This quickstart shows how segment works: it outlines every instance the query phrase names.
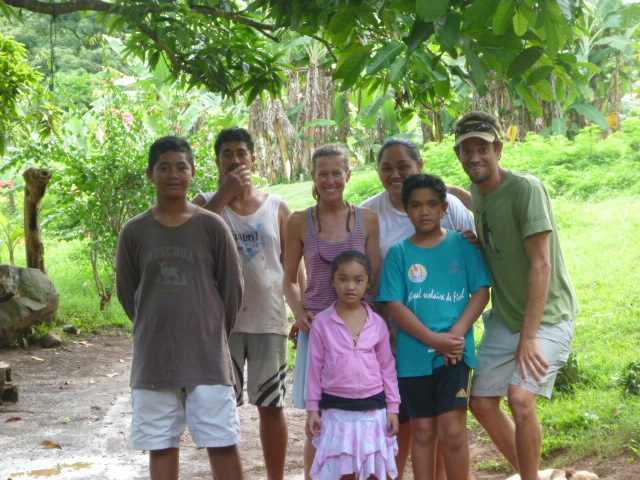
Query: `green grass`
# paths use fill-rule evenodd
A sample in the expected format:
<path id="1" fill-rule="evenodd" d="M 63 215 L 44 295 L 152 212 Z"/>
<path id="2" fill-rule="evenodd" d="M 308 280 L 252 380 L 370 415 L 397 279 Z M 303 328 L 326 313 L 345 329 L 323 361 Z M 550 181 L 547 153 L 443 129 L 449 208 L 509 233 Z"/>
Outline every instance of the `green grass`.
<path id="1" fill-rule="evenodd" d="M 115 294 L 110 308 L 104 311 L 100 311 L 99 300 L 94 284 L 92 271 L 88 255 L 81 240 L 65 241 L 54 239 L 45 240 L 45 262 L 51 278 L 61 295 L 60 306 L 57 313 L 56 324 L 60 325 L 73 324 L 85 333 L 107 331 L 114 328 L 119 328 L 129 332 L 132 326 L 118 302 Z"/>
<path id="2" fill-rule="evenodd" d="M 607 456 L 632 444 L 632 440 L 640 437 L 640 396 L 623 396 L 623 391 L 616 379 L 630 361 L 640 360 L 640 253 L 637 244 L 637 236 L 640 231 L 640 198 L 635 196 L 614 198 L 598 202 L 578 202 L 562 199 L 554 201 L 565 254 L 581 307 L 577 322 L 573 351 L 579 364 L 579 383 L 572 394 L 559 394 L 549 401 L 542 399 L 538 405 L 545 434 L 544 450 L 546 454 L 570 448 L 574 456 L 593 454 Z"/>

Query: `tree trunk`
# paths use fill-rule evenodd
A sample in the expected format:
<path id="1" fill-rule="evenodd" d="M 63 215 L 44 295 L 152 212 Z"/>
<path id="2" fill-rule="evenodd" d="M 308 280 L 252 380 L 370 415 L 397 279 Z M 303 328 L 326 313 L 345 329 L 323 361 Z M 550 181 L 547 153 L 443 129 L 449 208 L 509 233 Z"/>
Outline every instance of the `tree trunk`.
<path id="1" fill-rule="evenodd" d="M 342 93 L 343 102 L 342 121 L 341 125 L 338 130 L 338 137 L 339 141 L 346 144 L 350 133 L 351 128 L 350 121 L 350 110 L 349 95 L 351 90 Z"/>
<path id="2" fill-rule="evenodd" d="M 48 184 L 52 176 L 52 170 L 32 167 L 22 173 L 26 183 L 25 190 L 24 214 L 26 255 L 27 266 L 30 268 L 36 268 L 48 275 L 48 273 L 45 267 L 44 256 L 44 248 L 41 235 L 40 226 L 40 206 Z"/>

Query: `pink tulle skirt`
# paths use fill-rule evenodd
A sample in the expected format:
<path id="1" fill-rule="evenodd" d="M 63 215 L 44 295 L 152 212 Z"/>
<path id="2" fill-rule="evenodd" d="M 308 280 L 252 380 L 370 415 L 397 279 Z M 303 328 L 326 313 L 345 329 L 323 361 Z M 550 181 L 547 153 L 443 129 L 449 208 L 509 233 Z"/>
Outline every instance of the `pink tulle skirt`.
<path id="1" fill-rule="evenodd" d="M 397 469 L 395 459 L 398 450 L 396 437 L 387 435 L 387 418 L 385 409 L 357 412 L 334 409 L 322 410 L 322 425 L 321 434 L 313 439 L 313 444 L 317 450 L 314 462 L 311 469 L 311 476 L 313 480 L 337 480 L 343 475 L 355 473 L 358 480 L 366 480 L 372 475 L 381 480 L 385 480 L 388 476 L 393 479 L 397 477 Z"/>

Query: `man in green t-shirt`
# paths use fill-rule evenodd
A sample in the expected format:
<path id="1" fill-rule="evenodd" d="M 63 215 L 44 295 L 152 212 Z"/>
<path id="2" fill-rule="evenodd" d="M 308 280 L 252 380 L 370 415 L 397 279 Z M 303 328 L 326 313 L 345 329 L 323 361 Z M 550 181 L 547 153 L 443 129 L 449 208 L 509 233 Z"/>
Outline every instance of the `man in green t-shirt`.
<path id="1" fill-rule="evenodd" d="M 506 169 L 500 163 L 503 146 L 499 121 L 492 115 L 481 112 L 470 112 L 457 121 L 455 130 L 456 140 L 455 151 L 471 182 L 471 192 L 476 228 L 492 277 L 492 309 L 484 313 L 485 332 L 478 350 L 478 367 L 475 372 L 470 403 L 471 411 L 498 447 L 524 480 L 537 480 L 541 453 L 542 433 L 536 409 L 537 395 L 550 397 L 558 370 L 566 361 L 570 351 L 578 305 L 562 254 L 556 222 L 548 193 L 540 180 L 529 174 Z M 513 421 L 501 407 L 501 399 L 507 395 Z"/>

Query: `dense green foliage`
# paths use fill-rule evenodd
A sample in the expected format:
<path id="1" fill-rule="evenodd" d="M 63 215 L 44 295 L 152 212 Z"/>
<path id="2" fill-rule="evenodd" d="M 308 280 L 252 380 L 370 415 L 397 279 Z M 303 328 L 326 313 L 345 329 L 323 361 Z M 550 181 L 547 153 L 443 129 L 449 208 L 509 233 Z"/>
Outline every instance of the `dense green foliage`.
<path id="1" fill-rule="evenodd" d="M 285 2 L 273 0 L 202 2 L 154 0 L 128 0 L 81 2 L 31 2 L 24 0 L 2 0 L 0 9 L 7 17 L 18 16 L 13 6 L 56 18 L 81 11 L 100 12 L 111 32 L 128 32 L 127 52 L 144 60 L 152 69 L 163 63 L 169 65 L 172 75 L 186 85 L 199 85 L 229 98 L 241 93 L 249 104 L 265 92 L 275 98 L 283 94 L 290 68 L 288 55 L 302 37 L 317 39 L 328 52 L 323 58 L 297 58 L 299 67 L 316 67 L 320 60 L 345 92 L 353 87 L 378 91 L 381 97 L 390 94 L 402 118 L 416 112 L 428 121 L 427 111 L 449 109 L 456 116 L 460 104 L 473 92 L 482 96 L 491 92 L 490 82 L 500 81 L 522 114 L 545 118 L 548 127 L 559 134 L 570 128 L 563 115 L 582 114 L 606 129 L 608 124 L 602 111 L 618 111 L 619 82 L 628 90 L 633 77 L 633 63 L 640 5 L 616 0 L 480 0 L 446 0 L 420 1 L 398 0 L 365 0 Z M 616 93 L 611 105 L 593 105 L 601 92 L 605 97 L 613 89 Z"/>
<path id="2" fill-rule="evenodd" d="M 24 127 L 27 116 L 21 107 L 36 95 L 41 75 L 28 65 L 24 46 L 11 38 L 0 33 L 0 105 L 2 105 L 2 114 L 0 114 L 0 157 L 4 154 L 7 142 L 13 130 Z"/>

